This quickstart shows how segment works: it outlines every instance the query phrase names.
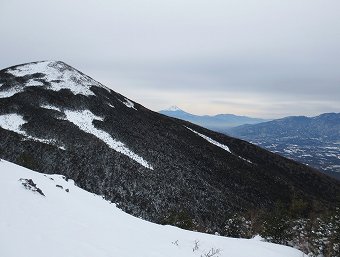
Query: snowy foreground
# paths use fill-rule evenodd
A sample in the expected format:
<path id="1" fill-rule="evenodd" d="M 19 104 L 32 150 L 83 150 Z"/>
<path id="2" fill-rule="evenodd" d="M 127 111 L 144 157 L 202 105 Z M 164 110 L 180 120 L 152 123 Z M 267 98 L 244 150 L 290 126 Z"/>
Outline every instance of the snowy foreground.
<path id="1" fill-rule="evenodd" d="M 304 257 L 303 253 L 292 248 L 264 242 L 254 239 L 236 239 L 217 236 L 183 230 L 175 227 L 158 225 L 139 219 L 125 213 L 99 196 L 90 193 L 75 186 L 72 180 L 65 181 L 61 175 L 44 175 L 2 160 L 0 164 L 0 257 L 7 257 L 47 257 L 87 257 L 159 257 L 163 256 L 178 257 L 202 256 L 237 257 Z"/>

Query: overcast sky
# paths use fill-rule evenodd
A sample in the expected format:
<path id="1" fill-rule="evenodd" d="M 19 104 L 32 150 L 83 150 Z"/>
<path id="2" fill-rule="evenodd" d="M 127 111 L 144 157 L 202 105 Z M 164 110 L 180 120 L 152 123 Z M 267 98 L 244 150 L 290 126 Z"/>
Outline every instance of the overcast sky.
<path id="1" fill-rule="evenodd" d="M 340 0 L 198 0 L 65 0 L 0 0 L 0 69 L 16 64 L 41 60 L 61 60 L 82 71 L 116 91 L 155 111 L 174 105 L 193 113 L 200 114 L 232 113 L 258 117 L 271 118 L 293 115 L 315 115 L 325 112 L 340 112 Z"/>

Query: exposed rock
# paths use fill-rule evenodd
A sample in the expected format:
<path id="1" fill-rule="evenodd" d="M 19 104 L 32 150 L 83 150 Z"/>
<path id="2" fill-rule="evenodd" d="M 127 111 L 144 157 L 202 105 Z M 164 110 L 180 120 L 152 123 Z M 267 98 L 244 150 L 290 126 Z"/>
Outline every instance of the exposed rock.
<path id="1" fill-rule="evenodd" d="M 24 187 L 25 188 L 28 190 L 39 193 L 40 195 L 45 196 L 45 195 L 40 188 L 39 189 L 35 183 L 34 183 L 32 179 L 26 179 L 20 178 L 19 180 Z"/>

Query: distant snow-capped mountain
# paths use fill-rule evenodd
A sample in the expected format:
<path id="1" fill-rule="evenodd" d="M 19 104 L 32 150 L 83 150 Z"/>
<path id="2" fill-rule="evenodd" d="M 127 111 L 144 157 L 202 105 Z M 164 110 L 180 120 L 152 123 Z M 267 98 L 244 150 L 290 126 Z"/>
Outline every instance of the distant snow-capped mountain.
<path id="1" fill-rule="evenodd" d="M 120 208 L 129 213 L 153 222 L 176 225 L 183 228 L 221 234 L 226 233 L 225 226 L 228 215 L 260 209 L 269 212 L 277 202 L 287 207 L 292 205 L 297 196 L 310 206 L 305 212 L 313 212 L 317 206 L 326 210 L 335 206 L 339 201 L 340 184 L 335 180 L 328 177 L 311 168 L 269 152 L 247 142 L 205 129 L 189 122 L 168 117 L 150 110 L 105 86 L 68 65 L 58 61 L 46 61 L 13 66 L 0 71 L 0 158 L 16 163 L 36 171 L 52 174 L 59 173 L 72 179 L 83 189 L 103 196 L 107 199 L 118 204 Z"/>
<path id="2" fill-rule="evenodd" d="M 183 112 L 179 107 L 175 106 L 171 106 L 168 108 L 161 111 L 167 112 L 165 111 L 171 112 L 182 111 Z"/>
<path id="3" fill-rule="evenodd" d="M 61 175 L 52 175 L 34 172 L 30 170 L 8 162 L 0 160 L 0 256 L 7 257 L 32 256 L 37 257 L 58 257 L 93 256 L 160 257 L 213 256 L 208 254 L 216 253 L 215 256 L 225 257 L 229 256 L 238 257 L 302 257 L 303 253 L 290 247 L 263 242 L 256 239 L 236 239 L 188 231 L 169 226 L 162 226 L 136 218 L 122 211 L 99 195 L 95 195 L 77 187 L 73 181 Z"/>
<path id="4" fill-rule="evenodd" d="M 232 114 L 219 114 L 211 116 L 207 115 L 195 115 L 184 111 L 176 106 L 172 106 L 168 108 L 160 111 L 159 113 L 172 117 L 180 119 L 191 122 L 195 124 L 215 131 L 222 131 L 228 128 L 237 126 L 245 124 L 255 124 L 266 121 L 265 119 L 255 118 L 244 116 L 240 116 Z"/>

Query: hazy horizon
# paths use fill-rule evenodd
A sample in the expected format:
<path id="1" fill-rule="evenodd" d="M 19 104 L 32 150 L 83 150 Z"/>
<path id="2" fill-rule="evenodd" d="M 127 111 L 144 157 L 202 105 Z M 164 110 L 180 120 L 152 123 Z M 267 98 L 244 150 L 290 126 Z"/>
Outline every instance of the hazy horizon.
<path id="1" fill-rule="evenodd" d="M 114 90 L 155 111 L 176 105 L 188 112 L 201 115 L 208 114 L 228 113 L 268 119 L 296 115 L 316 116 L 322 113 L 340 111 L 340 2 L 335 0 L 325 1 L 318 0 L 284 1 L 275 0 L 215 1 L 192 0 L 184 1 L 134 0 L 122 1 L 66 0 L 54 1 L 32 0 L 3 0 L 1 4 L 0 27 L 4 39 L 0 42 L 0 69 L 22 63 L 44 60 L 61 60 L 78 69 Z"/>
<path id="2" fill-rule="evenodd" d="M 233 115 L 249 117 L 254 118 L 259 118 L 261 119 L 261 117 L 251 116 L 244 114 L 246 115 L 231 113 L 214 113 L 210 114 L 202 113 L 196 113 L 188 111 L 186 109 L 179 107 L 181 106 L 171 105 L 173 106 L 169 106 L 160 110 L 153 110 L 158 112 L 163 111 L 168 111 L 169 108 L 176 107 L 180 109 L 182 111 L 186 112 L 190 114 L 201 116 L 207 115 L 208 116 L 213 116 L 223 114 L 229 114 Z M 271 118 L 262 118 L 262 119 L 266 120 L 270 120 L 284 118 L 294 116 L 298 116 L 315 117 L 323 114 L 330 113 L 340 113 L 340 112 L 325 112 L 327 113 L 322 112 L 315 115 L 291 115 L 279 117 Z"/>

